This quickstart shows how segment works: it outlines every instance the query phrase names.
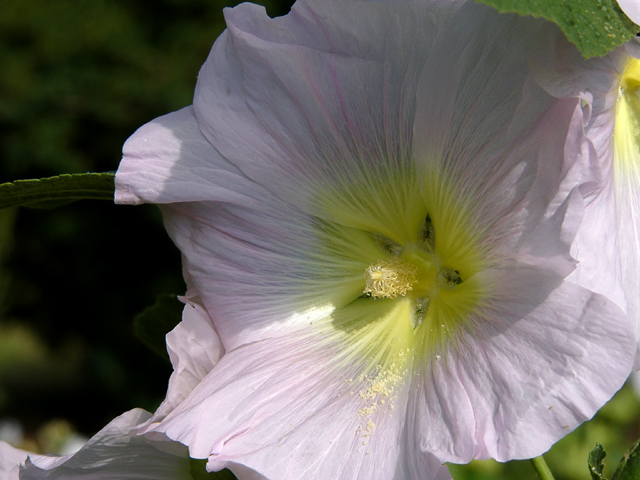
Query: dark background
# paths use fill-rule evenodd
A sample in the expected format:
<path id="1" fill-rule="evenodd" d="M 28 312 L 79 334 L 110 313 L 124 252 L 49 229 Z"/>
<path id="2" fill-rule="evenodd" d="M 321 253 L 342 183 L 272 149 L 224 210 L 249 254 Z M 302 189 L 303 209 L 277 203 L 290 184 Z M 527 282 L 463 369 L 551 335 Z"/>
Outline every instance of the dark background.
<path id="1" fill-rule="evenodd" d="M 44 448 L 38 434 L 43 425 L 58 417 L 86 436 L 93 434 L 118 414 L 137 406 L 153 411 L 164 396 L 171 366 L 133 336 L 132 320 L 136 314 L 154 303 L 158 293 L 184 293 L 179 254 L 164 232 L 156 206 L 126 207 L 98 201 L 83 201 L 53 210 L 11 209 L 0 212 L 0 419 L 15 419 L 22 425 L 29 448 Z M 0 2 L 0 182 L 70 173 L 116 171 L 124 142 L 139 126 L 158 116 L 191 104 L 197 74 L 217 36 L 225 29 L 221 10 L 235 2 L 215 0 L 7 0 Z M 288 13 L 290 1 L 263 1 L 271 17 Z"/>

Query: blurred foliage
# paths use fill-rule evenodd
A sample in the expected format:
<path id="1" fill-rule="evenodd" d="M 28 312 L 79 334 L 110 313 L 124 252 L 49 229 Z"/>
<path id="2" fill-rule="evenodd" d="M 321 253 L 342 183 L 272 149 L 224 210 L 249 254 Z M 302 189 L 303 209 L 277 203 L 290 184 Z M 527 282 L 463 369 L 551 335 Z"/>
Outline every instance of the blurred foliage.
<path id="1" fill-rule="evenodd" d="M 220 472 L 212 473 L 208 473 L 206 470 L 206 460 L 200 460 L 190 459 L 190 472 L 193 480 L 230 480 L 237 479 L 233 473 L 226 469 Z"/>
<path id="2" fill-rule="evenodd" d="M 25 441 L 40 444 L 37 433 L 54 419 L 62 418 L 84 435 L 91 435 L 116 416 L 137 405 L 152 411 L 163 398 L 171 368 L 133 335 L 133 317 L 154 302 L 159 293 L 184 293 L 179 253 L 165 234 L 156 206 L 122 207 L 106 202 L 85 201 L 48 211 L 9 209 L 0 211 L 0 418 L 17 419 L 24 428 Z M 124 142 L 139 126 L 158 116 L 191 104 L 198 71 L 224 24 L 222 10 L 235 2 L 218 0 L 7 0 L 0 2 L 0 183 L 70 173 L 116 171 Z M 288 12 L 289 2 L 268 1 L 264 3 L 272 16 Z"/>
<path id="3" fill-rule="evenodd" d="M 135 335 L 152 350 L 162 358 L 169 362 L 171 361 L 167 351 L 165 335 L 172 330 L 181 321 L 184 304 L 178 300 L 177 295 L 167 294 L 162 294 L 157 297 L 156 302 L 135 317 L 133 324 Z"/>
<path id="4" fill-rule="evenodd" d="M 585 423 L 554 445 L 544 456 L 556 480 L 590 480 L 591 476 L 588 463 L 590 453 L 599 442 L 606 448 L 605 466 L 602 471 L 605 478 L 611 478 L 618 464 L 629 448 L 640 436 L 640 401 L 637 391 L 629 381 L 596 415 L 593 419 Z M 502 464 L 492 460 L 472 461 L 469 465 L 451 465 L 450 469 L 454 480 L 505 480 L 509 479 L 528 480 L 537 480 L 538 476 L 528 461 L 513 461 Z"/>
<path id="5" fill-rule="evenodd" d="M 640 477 L 640 441 L 638 441 L 626 452 L 615 471 L 611 480 L 638 480 Z"/>
<path id="6" fill-rule="evenodd" d="M 214 41 L 224 28 L 222 8 L 235 2 L 220 0 L 26 0 L 6 0 L 0 3 L 0 85 L 0 149 L 2 164 L 0 183 L 21 178 L 35 178 L 65 173 L 108 171 L 116 169 L 123 141 L 138 127 L 151 119 L 190 104 L 198 71 Z M 271 15 L 285 14 L 289 5 L 273 1 L 267 7 Z"/>

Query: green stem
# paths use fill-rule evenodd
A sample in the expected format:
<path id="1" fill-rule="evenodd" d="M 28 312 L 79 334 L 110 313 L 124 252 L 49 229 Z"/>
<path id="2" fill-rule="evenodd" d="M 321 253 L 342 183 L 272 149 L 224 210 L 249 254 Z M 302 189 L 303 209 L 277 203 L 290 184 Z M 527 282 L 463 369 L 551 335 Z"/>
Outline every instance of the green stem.
<path id="1" fill-rule="evenodd" d="M 553 475 L 547 464 L 542 456 L 534 458 L 530 459 L 530 463 L 531 462 L 538 475 L 541 480 L 555 480 Z"/>

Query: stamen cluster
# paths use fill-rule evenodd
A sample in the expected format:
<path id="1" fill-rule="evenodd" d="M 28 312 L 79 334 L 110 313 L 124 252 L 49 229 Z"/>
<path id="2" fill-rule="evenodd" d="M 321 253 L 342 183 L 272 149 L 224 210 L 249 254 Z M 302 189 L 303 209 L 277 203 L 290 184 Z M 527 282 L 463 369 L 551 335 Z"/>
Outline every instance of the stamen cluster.
<path id="1" fill-rule="evenodd" d="M 412 285 L 416 281 L 417 269 L 408 263 L 403 261 L 396 257 L 393 257 L 387 260 L 380 260 L 366 269 L 365 274 L 366 286 L 365 284 L 364 293 L 374 298 L 387 298 L 391 299 L 400 296 L 405 296 L 407 292 L 413 289 Z"/>

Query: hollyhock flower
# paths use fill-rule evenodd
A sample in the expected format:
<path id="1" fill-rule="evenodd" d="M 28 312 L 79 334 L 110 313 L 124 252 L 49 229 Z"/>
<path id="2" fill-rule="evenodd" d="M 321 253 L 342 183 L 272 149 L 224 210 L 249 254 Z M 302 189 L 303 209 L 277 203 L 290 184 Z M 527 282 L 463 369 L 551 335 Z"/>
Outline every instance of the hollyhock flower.
<path id="1" fill-rule="evenodd" d="M 583 121 L 586 143 L 582 146 L 595 161 L 585 166 L 596 173 L 593 183 L 583 186 L 582 191 L 586 199 L 585 226 L 581 228 L 572 247 L 572 255 L 581 255 L 581 262 L 569 278 L 573 281 L 605 295 L 612 299 L 625 310 L 635 326 L 635 334 L 640 340 L 640 96 L 640 45 L 636 39 L 602 58 L 585 59 L 557 32 L 550 32 L 536 49 L 544 52 L 545 62 L 535 62 L 536 76 L 541 86 L 558 98 L 579 98 L 583 104 Z M 640 368 L 640 355 L 635 366 Z"/>
<path id="2" fill-rule="evenodd" d="M 76 479 L 118 479 L 191 480 L 189 457 L 185 445 L 165 439 L 161 441 L 153 441 L 136 434 L 135 427 L 147 420 L 151 415 L 144 410 L 134 409 L 116 418 L 86 443 L 78 452 L 63 456 L 33 454 L 12 447 L 4 442 L 0 442 L 0 480 L 42 480 L 63 478 L 71 480 Z"/>
<path id="3" fill-rule="evenodd" d="M 620 306 L 606 296 L 567 279 L 577 265 L 569 250 L 583 219 L 585 186 L 595 182 L 598 172 L 585 168 L 593 152 L 583 151 L 582 112 L 578 98 L 559 100 L 545 92 L 530 77 L 526 50 L 543 24 L 469 2 L 300 1 L 285 17 L 269 19 L 261 7 L 245 4 L 224 12 L 228 29 L 217 41 L 198 78 L 193 106 L 157 119 L 139 129 L 125 144 L 123 160 L 116 175 L 116 202 L 132 204 L 149 202 L 161 204 L 167 230 L 182 252 L 189 300 L 202 318 L 201 332 L 214 329 L 222 343 L 213 350 L 224 353 L 216 365 L 204 357 L 206 376 L 172 399 L 138 431 L 146 436 L 163 435 L 188 445 L 192 457 L 207 458 L 210 471 L 230 467 L 241 479 L 422 479 L 448 475 L 441 462 L 467 462 L 474 458 L 510 459 L 537 456 L 589 417 L 614 394 L 629 374 L 636 350 L 632 328 Z M 196 371 L 201 359 L 185 349 L 175 358 Z"/>

